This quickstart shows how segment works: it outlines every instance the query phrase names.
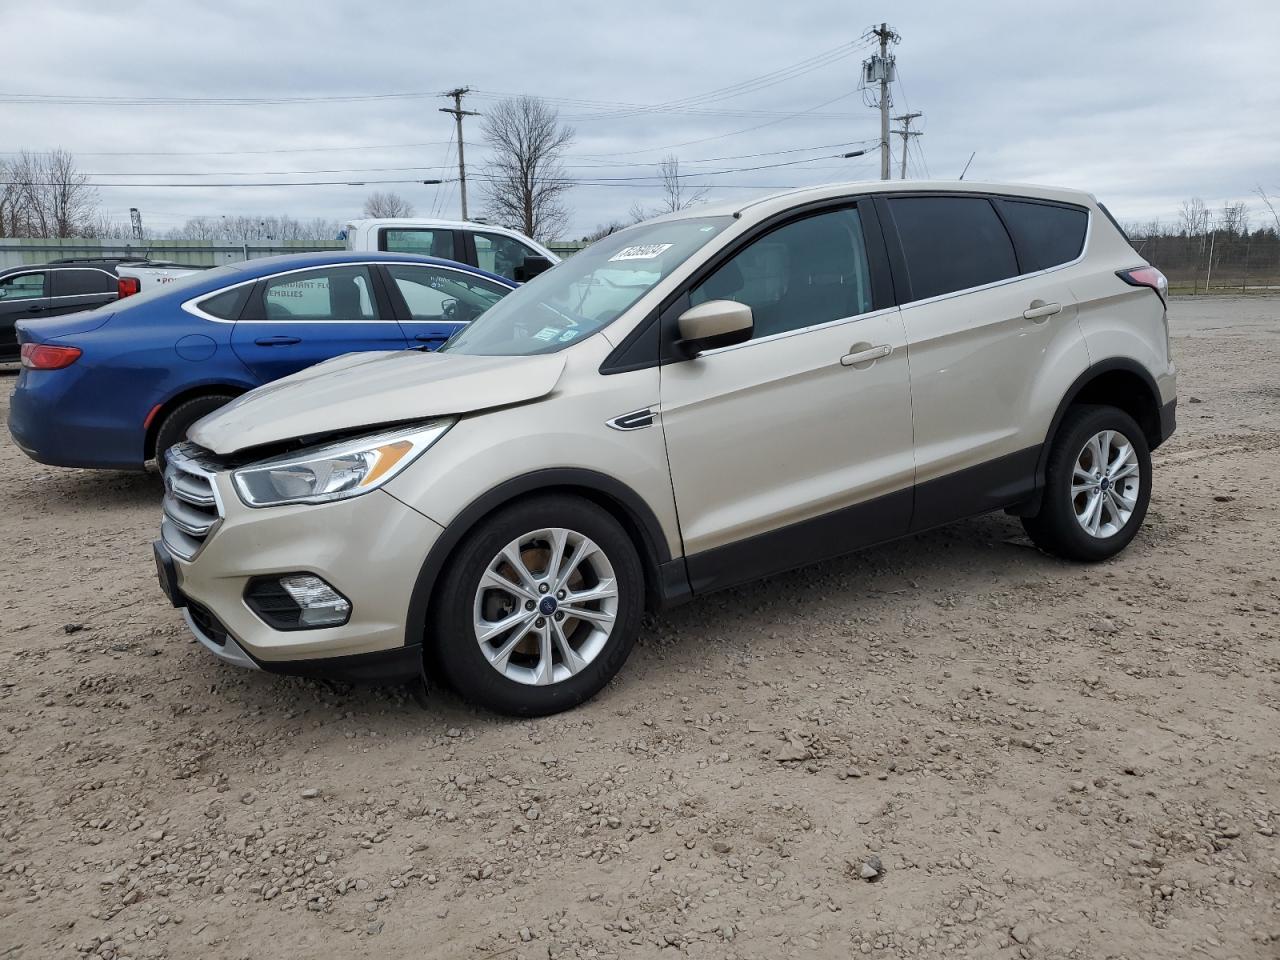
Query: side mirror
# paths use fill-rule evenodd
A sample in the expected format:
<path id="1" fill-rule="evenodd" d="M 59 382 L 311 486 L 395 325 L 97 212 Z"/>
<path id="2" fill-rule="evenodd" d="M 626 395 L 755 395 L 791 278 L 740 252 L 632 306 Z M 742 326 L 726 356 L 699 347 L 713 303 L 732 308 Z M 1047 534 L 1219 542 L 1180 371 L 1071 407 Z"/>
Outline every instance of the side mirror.
<path id="1" fill-rule="evenodd" d="M 513 269 L 513 279 L 519 283 L 523 283 L 544 272 L 553 266 L 552 262 L 546 257 L 530 255 L 525 257 L 521 264 Z"/>
<path id="2" fill-rule="evenodd" d="M 682 313 L 677 320 L 680 337 L 680 344 L 687 357 L 691 358 L 703 351 L 740 343 L 751 339 L 754 323 L 751 307 L 731 300 L 711 300 L 690 308 Z"/>

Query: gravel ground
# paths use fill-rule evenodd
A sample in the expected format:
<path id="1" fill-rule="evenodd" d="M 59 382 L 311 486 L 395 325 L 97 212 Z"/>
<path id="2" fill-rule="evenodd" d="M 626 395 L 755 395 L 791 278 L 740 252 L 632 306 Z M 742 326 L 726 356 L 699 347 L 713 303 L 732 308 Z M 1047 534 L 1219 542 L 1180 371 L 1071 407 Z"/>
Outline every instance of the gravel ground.
<path id="1" fill-rule="evenodd" d="M 331 957 L 920 957 L 1280 957 L 1280 494 L 1279 299 L 1178 300 L 1172 310 L 1181 372 L 1180 432 L 1156 454 L 1157 484 L 1145 531 L 1119 560 L 1089 568 L 1058 562 L 1032 549 L 1014 518 L 990 516 L 696 602 L 653 621 L 618 681 L 591 704 L 556 718 L 522 723 L 481 714 L 439 691 L 425 710 L 401 691 L 359 689 L 239 672 L 207 657 L 158 594 L 149 555 L 160 508 L 155 477 L 45 469 L 1 441 L 0 719 L 0 957 L 205 958 Z"/>

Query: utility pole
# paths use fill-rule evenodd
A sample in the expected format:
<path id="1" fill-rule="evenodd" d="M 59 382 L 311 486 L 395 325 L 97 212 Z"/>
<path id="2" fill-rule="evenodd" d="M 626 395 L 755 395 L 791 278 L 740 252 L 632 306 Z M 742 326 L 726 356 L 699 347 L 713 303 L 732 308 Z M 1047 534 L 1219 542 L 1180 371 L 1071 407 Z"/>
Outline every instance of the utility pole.
<path id="1" fill-rule="evenodd" d="M 922 136 L 922 131 L 910 131 L 912 121 L 923 116 L 919 111 L 892 118 L 903 125 L 903 129 L 891 131 L 896 135 L 900 135 L 903 140 L 901 162 L 901 170 L 900 179 L 906 180 L 907 170 L 907 162 L 909 138 Z"/>
<path id="2" fill-rule="evenodd" d="M 469 92 L 469 88 L 461 87 L 449 91 L 443 95 L 454 98 L 454 108 L 439 108 L 440 112 L 450 113 L 455 117 L 458 149 L 459 175 L 461 206 L 461 217 L 465 222 L 468 218 L 463 130 L 462 117 L 467 116 L 479 116 L 479 112 L 462 110 L 462 97 Z"/>
<path id="3" fill-rule="evenodd" d="M 890 42 L 897 43 L 901 38 L 883 22 L 876 28 L 872 28 L 870 34 L 879 40 L 879 55 L 871 57 L 863 62 L 863 86 L 879 84 L 878 107 L 880 111 L 881 129 L 880 145 L 881 161 L 881 180 L 890 180 L 889 115 L 891 104 L 889 85 L 894 79 L 894 59 L 889 56 L 888 49 Z"/>

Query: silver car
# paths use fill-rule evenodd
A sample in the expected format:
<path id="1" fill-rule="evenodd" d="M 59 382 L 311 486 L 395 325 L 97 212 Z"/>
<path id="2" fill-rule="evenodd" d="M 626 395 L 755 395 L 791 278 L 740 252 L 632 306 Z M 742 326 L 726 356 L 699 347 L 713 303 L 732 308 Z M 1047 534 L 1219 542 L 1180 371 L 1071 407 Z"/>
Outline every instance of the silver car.
<path id="1" fill-rule="evenodd" d="M 1169 347 L 1165 279 L 1134 252 L 1108 213 L 1090 195 L 1070 190 L 989 184 L 878 182 L 817 187 L 734 205 L 697 207 L 610 235 L 513 292 L 434 354 L 412 351 L 344 356 L 252 392 L 198 423 L 168 458 L 162 535 L 155 548 L 162 584 L 201 642 L 224 661 L 277 672 L 389 681 L 436 675 L 479 704 L 508 714 L 539 715 L 570 708 L 597 693 L 624 664 L 648 611 L 979 513 L 1014 513 L 1041 549 L 1086 563 L 1114 556 L 1139 532 L 1151 493 L 1151 451 L 1174 431 L 1175 373 Z"/>

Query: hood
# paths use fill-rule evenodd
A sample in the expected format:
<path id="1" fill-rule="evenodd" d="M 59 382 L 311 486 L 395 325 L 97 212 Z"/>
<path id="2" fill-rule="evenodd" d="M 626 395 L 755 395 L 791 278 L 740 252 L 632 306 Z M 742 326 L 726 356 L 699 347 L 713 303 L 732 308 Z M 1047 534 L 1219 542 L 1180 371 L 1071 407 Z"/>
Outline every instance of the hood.
<path id="1" fill-rule="evenodd" d="M 349 354 L 325 362 L 249 392 L 196 423 L 188 432 L 192 441 L 220 455 L 306 436 L 464 413 L 536 400 L 552 392 L 567 362 L 562 353 L 524 357 L 475 356 L 400 350 Z"/>

